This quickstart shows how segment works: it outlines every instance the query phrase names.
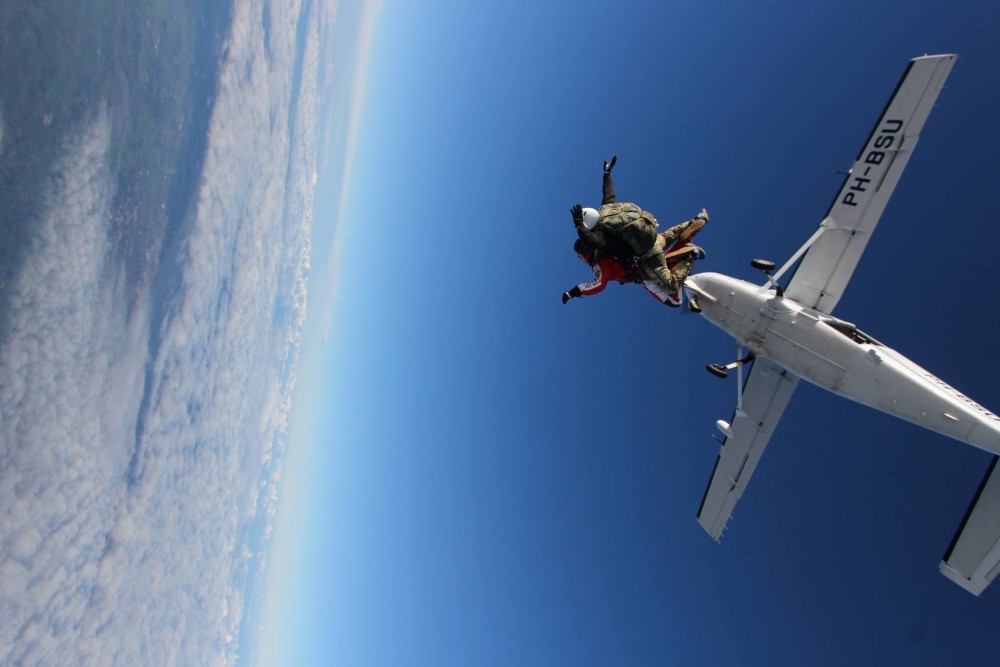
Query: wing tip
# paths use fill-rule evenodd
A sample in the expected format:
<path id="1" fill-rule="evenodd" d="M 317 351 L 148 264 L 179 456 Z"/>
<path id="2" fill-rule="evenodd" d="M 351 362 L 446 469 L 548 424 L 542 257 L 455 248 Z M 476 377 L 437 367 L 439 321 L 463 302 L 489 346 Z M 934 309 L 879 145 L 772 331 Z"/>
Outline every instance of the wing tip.
<path id="1" fill-rule="evenodd" d="M 718 530 L 713 527 L 708 525 L 699 517 L 699 522 L 709 537 L 716 543 L 721 543 L 722 533 L 724 532 L 725 526 Z"/>
<path id="2" fill-rule="evenodd" d="M 944 53 L 940 54 L 924 54 L 923 56 L 919 56 L 912 59 L 913 60 L 938 59 L 957 58 L 958 54 L 956 53 Z"/>
<path id="3" fill-rule="evenodd" d="M 947 578 L 968 592 L 977 597 L 989 586 L 990 580 L 982 577 L 968 578 L 963 575 L 952 567 L 946 560 L 942 560 L 939 565 L 940 572 Z"/>

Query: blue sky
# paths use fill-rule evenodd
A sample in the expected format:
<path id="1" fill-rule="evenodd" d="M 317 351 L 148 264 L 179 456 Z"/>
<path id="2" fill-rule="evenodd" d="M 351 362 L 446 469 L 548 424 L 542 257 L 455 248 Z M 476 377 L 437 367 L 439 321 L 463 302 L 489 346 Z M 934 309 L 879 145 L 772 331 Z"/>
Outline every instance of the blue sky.
<path id="1" fill-rule="evenodd" d="M 974 598 L 938 574 L 937 568 L 991 457 L 801 383 L 720 545 L 710 540 L 694 518 L 717 453 L 713 422 L 732 413 L 736 385 L 708 376 L 705 363 L 730 360 L 733 343 L 705 320 L 658 305 L 636 286 L 613 286 L 597 297 L 560 304 L 559 294 L 589 276 L 572 252 L 571 204 L 599 202 L 601 162 L 617 152 L 617 191 L 672 225 L 707 207 L 713 219 L 699 237 L 709 254 L 698 268 L 756 280 L 748 261 L 761 255 L 782 262 L 813 232 L 854 158 L 911 56 L 957 51 L 959 60 L 837 314 L 894 347 L 989 408 L 1000 409 L 1000 389 L 991 370 L 997 287 L 994 120 L 1000 112 L 1000 11 L 981 3 L 711 3 L 386 3 L 377 13 L 359 70 L 365 72 L 356 142 L 336 142 L 317 195 L 314 267 L 260 655 L 261 664 L 439 665 L 722 664 L 969 664 L 999 649 L 997 591 Z M 334 321 L 324 345 L 323 311 L 331 299 Z"/>

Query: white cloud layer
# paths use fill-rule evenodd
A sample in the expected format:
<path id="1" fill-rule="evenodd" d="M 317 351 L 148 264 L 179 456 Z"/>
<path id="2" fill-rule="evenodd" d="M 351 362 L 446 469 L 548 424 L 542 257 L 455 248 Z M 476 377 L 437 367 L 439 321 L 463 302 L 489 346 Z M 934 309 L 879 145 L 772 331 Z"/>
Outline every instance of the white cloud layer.
<path id="1" fill-rule="evenodd" d="M 114 179 L 108 168 L 109 118 L 103 111 L 55 165 L 45 212 L 7 314 L 11 333 L 0 354 L 0 665 L 227 665 L 235 662 L 254 545 L 249 535 L 254 522 L 272 519 L 300 331 L 304 319 L 313 197 L 318 100 L 316 31 L 310 29 L 294 121 L 290 119 L 299 3 L 236 2 L 194 217 L 178 258 L 179 286 L 161 319 L 155 317 L 147 295 L 129 310 L 130 287 L 109 248 L 108 227 Z M 269 50 L 264 49 L 263 8 L 271 12 Z"/>

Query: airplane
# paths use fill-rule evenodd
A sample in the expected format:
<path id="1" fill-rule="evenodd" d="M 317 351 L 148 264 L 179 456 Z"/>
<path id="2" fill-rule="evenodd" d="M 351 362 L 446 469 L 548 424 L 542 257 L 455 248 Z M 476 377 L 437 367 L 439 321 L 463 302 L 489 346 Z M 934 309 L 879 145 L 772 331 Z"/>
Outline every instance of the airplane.
<path id="1" fill-rule="evenodd" d="M 730 420 L 716 422 L 725 438 L 697 516 L 709 536 L 718 541 L 800 379 L 804 379 L 837 394 L 995 454 L 980 488 L 939 568 L 944 575 L 974 595 L 980 595 L 1000 570 L 1000 472 L 996 464 L 1000 450 L 1000 418 L 891 348 L 832 314 L 915 147 L 925 122 L 956 60 L 955 53 L 914 58 L 910 63 L 817 230 L 775 274 L 773 261 L 755 260 L 750 264 L 765 273 L 766 281 L 762 286 L 717 273 L 700 273 L 687 277 L 690 307 L 737 340 L 737 361 L 726 365 L 710 364 L 707 370 L 722 378 L 735 369 L 738 375 L 737 406 Z M 791 276 L 783 286 L 779 279 L 793 267 Z M 743 366 L 750 367 L 744 384 Z"/>

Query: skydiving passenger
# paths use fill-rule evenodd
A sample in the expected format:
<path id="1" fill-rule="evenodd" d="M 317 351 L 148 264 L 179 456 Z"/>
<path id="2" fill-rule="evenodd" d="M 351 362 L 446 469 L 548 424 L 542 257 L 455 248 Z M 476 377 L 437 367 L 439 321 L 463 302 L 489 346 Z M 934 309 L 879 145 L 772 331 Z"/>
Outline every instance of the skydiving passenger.
<path id="1" fill-rule="evenodd" d="M 574 249 L 579 259 L 590 266 L 594 274 L 594 281 L 580 284 L 562 294 L 562 303 L 566 304 L 569 299 L 594 295 L 603 291 L 609 282 L 616 281 L 622 284 L 629 283 L 643 283 L 648 292 L 663 304 L 673 307 L 680 306 L 682 301 L 680 291 L 668 292 L 656 281 L 648 279 L 635 261 L 623 261 L 587 244 L 583 239 L 578 239 L 574 244 Z M 683 243 L 679 249 L 674 249 L 666 253 L 665 261 L 672 274 L 687 276 L 690 272 L 695 258 L 704 257 L 704 251 L 690 243 Z M 676 241 L 691 225 L 689 221 L 671 228 L 659 235 L 664 239 L 664 247 L 670 250 Z M 692 303 L 692 309 L 697 310 L 697 306 Z M 638 260 L 633 255 L 632 260 Z"/>
<path id="2" fill-rule="evenodd" d="M 611 171 L 618 159 L 614 155 L 610 161 L 604 162 L 603 177 L 603 197 L 600 211 L 576 205 L 570 210 L 580 240 L 596 253 L 597 258 L 609 255 L 620 262 L 625 270 L 641 274 L 649 291 L 667 305 L 680 305 L 680 293 L 696 259 L 706 256 L 701 248 L 687 242 L 709 221 L 705 208 L 694 218 L 657 234 L 658 222 L 653 215 L 634 204 L 617 201 Z M 597 267 L 605 274 L 607 269 L 595 264 L 578 251 L 578 255 L 595 269 L 595 276 L 598 282 Z M 563 303 L 577 295 L 571 290 L 563 294 Z M 599 291 L 585 292 L 581 284 L 580 295 Z"/>

